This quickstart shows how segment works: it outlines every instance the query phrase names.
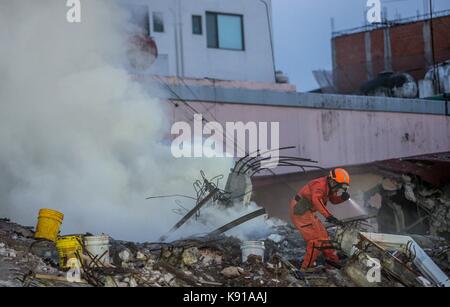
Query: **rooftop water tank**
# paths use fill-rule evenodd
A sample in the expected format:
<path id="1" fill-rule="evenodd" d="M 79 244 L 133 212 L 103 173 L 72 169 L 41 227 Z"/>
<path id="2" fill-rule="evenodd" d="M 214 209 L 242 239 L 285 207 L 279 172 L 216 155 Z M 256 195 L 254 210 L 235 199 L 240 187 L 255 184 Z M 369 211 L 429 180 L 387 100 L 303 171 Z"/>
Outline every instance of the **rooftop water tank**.
<path id="1" fill-rule="evenodd" d="M 450 60 L 444 62 L 437 65 L 436 70 L 435 67 L 431 67 L 427 72 L 424 79 L 427 80 L 433 81 L 435 78 L 435 71 L 436 73 L 436 77 L 438 77 L 439 83 L 439 89 L 442 94 L 442 92 L 449 93 L 450 91 Z"/>
<path id="2" fill-rule="evenodd" d="M 369 96 L 381 96 L 388 97 L 409 98 L 413 98 L 417 97 L 418 91 L 417 84 L 413 77 L 406 73 L 382 72 L 374 79 L 366 83 L 362 86 L 360 90 L 361 94 Z"/>

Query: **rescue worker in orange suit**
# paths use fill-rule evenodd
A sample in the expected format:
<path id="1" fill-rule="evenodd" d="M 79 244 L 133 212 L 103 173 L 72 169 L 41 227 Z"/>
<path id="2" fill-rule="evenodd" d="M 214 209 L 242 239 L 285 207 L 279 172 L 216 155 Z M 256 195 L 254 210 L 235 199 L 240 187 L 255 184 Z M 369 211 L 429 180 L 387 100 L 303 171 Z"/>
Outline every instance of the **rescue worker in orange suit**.
<path id="1" fill-rule="evenodd" d="M 342 222 L 332 215 L 326 207 L 328 200 L 333 204 L 339 204 L 344 202 L 350 198 L 348 191 L 350 181 L 350 177 L 346 170 L 341 168 L 337 168 L 330 171 L 329 175 L 310 181 L 307 185 L 300 189 L 295 198 L 290 201 L 290 216 L 295 226 L 299 231 L 307 244 L 306 251 L 301 268 L 304 271 L 309 268 L 313 267 L 321 251 L 327 261 L 337 263 L 339 260 L 335 250 L 331 248 L 328 233 L 321 221 L 316 217 L 315 212 L 318 212 L 326 218 L 327 222 L 337 225 L 342 225 Z"/>

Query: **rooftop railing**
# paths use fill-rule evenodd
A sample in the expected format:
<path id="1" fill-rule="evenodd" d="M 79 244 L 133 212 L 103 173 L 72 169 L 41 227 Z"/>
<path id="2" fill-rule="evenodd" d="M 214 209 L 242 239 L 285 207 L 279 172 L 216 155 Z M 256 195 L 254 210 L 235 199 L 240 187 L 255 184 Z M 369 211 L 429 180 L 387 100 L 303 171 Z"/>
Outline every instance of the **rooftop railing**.
<path id="1" fill-rule="evenodd" d="M 332 32 L 332 38 L 354 34 L 364 32 L 372 31 L 378 29 L 400 25 L 416 22 L 428 20 L 430 19 L 430 13 L 427 14 L 419 15 L 412 17 L 405 18 L 393 20 L 387 20 L 380 23 L 374 23 L 359 27 L 349 29 L 340 31 L 336 31 Z M 450 16 L 450 8 L 449 10 L 445 10 L 437 12 L 433 12 L 433 19 L 439 18 L 441 17 Z"/>

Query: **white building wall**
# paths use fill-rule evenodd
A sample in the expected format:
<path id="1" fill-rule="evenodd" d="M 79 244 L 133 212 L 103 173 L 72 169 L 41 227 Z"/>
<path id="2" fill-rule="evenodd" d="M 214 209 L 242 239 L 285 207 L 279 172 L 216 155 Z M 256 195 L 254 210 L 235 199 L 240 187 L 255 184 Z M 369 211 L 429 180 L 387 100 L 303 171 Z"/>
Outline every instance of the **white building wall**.
<path id="1" fill-rule="evenodd" d="M 256 0 L 118 0 L 126 5 L 141 5 L 148 8 L 150 20 L 150 32 L 157 44 L 160 56 L 150 72 L 157 74 L 190 78 L 210 78 L 215 79 L 249 81 L 275 83 L 274 67 L 269 26 L 266 7 L 262 1 Z M 206 11 L 221 13 L 239 14 L 243 15 L 245 50 L 241 51 L 233 50 L 213 49 L 207 47 Z M 164 16 L 165 33 L 158 33 L 153 31 L 152 22 L 152 12 L 162 12 Z M 192 15 L 202 15 L 203 35 L 194 35 L 192 31 Z M 265 0 L 269 8 L 269 20 L 271 17 L 271 0 Z"/>

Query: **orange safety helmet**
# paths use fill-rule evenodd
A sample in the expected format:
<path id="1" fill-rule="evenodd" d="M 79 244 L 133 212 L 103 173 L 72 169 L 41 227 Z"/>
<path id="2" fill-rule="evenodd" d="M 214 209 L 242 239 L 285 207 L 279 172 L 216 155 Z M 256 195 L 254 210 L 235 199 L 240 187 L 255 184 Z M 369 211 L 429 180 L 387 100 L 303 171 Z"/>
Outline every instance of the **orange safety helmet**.
<path id="1" fill-rule="evenodd" d="M 335 181 L 337 183 L 343 185 L 349 185 L 350 183 L 350 177 L 348 173 L 345 169 L 344 169 L 341 168 L 331 169 L 329 177 Z"/>

